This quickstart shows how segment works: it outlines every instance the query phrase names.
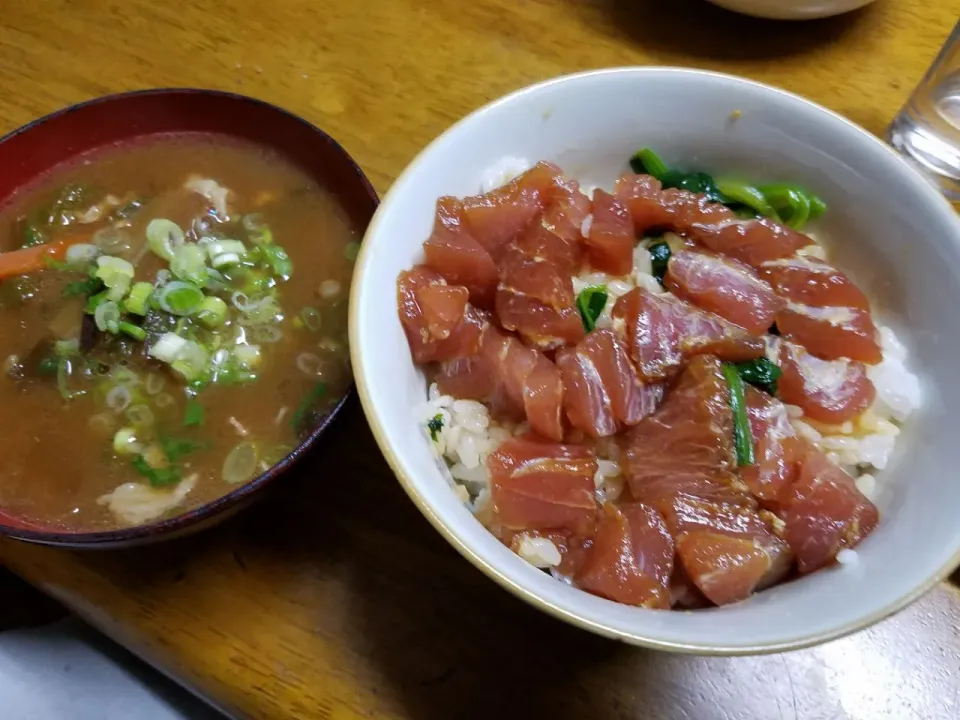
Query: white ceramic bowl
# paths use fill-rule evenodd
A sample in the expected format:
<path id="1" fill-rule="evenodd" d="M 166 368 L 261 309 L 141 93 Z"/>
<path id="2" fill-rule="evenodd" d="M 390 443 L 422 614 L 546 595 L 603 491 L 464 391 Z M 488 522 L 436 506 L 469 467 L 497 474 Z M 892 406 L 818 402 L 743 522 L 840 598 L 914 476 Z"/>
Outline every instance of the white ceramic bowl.
<path id="1" fill-rule="evenodd" d="M 960 483 L 954 478 L 960 459 L 956 408 L 960 408 L 960 340 L 955 313 L 960 304 L 960 225 L 949 204 L 918 174 L 876 138 L 836 114 L 789 93 L 734 77 L 682 69 L 626 68 L 572 75 L 521 90 L 470 115 L 430 144 L 400 176 L 381 205 L 366 234 L 353 283 L 350 323 L 353 366 L 364 409 L 381 449 L 409 495 L 432 524 L 470 561 L 513 593 L 556 616 L 603 635 L 661 649 L 730 654 L 782 650 L 814 644 L 859 629 L 902 608 L 947 575 L 960 560 Z M 586 182 L 609 185 L 627 168 L 627 158 L 642 144 L 656 149 L 669 164 L 737 174 L 760 181 L 794 180 L 818 192 L 830 205 L 821 230 L 833 239 L 834 258 L 871 292 L 884 321 L 901 330 L 927 390 L 924 407 L 909 423 L 892 466 L 880 474 L 882 525 L 858 548 L 859 563 L 829 569 L 761 593 L 737 605 L 697 612 L 652 611 L 615 604 L 564 585 L 524 562 L 490 535 L 455 497 L 413 415 L 426 396 L 425 378 L 414 365 L 397 315 L 395 283 L 398 273 L 421 259 L 421 244 L 430 233 L 437 196 L 477 194 L 484 171 L 504 156 L 551 160 Z"/>
<path id="2" fill-rule="evenodd" d="M 732 11 L 763 18 L 782 20 L 809 20 L 829 17 L 853 11 L 874 2 L 874 0 L 708 0 L 716 5 Z"/>

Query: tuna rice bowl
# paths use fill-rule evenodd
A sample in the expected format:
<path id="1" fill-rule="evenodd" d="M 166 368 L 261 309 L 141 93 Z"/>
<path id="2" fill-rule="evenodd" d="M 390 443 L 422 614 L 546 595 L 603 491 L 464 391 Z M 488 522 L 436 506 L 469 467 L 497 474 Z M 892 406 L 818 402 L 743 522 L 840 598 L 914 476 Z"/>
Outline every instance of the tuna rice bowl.
<path id="1" fill-rule="evenodd" d="M 478 196 L 439 198 L 432 233 L 423 244 L 423 261 L 397 278 L 398 311 L 412 355 L 427 377 L 429 395 L 414 413 L 458 497 L 493 535 L 527 562 L 586 592 L 630 606 L 691 609 L 736 603 L 764 589 L 831 566 L 857 563 L 856 548 L 883 520 L 874 503 L 903 424 L 921 404 L 920 385 L 899 336 L 872 311 L 869 299 L 830 258 L 816 221 L 830 209 L 809 189 L 790 184 L 762 185 L 667 167 L 653 151 L 643 148 L 613 187 L 588 189 L 550 163 L 508 159 L 489 174 Z"/>

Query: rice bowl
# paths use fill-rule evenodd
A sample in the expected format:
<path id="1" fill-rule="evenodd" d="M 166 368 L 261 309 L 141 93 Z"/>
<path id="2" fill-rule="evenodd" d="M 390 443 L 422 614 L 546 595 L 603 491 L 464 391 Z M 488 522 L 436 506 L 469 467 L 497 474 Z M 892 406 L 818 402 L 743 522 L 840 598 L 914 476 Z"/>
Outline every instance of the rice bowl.
<path id="1" fill-rule="evenodd" d="M 924 499 L 955 492 L 939 483 L 934 469 L 952 455 L 942 411 L 953 388 L 942 382 L 944 344 L 955 342 L 934 330 L 948 319 L 929 288 L 955 293 L 956 222 L 945 203 L 883 146 L 847 122 L 794 96 L 722 76 L 688 71 L 626 69 L 564 78 L 512 96 L 469 118 L 432 145 L 398 181 L 368 235 L 352 299 L 353 362 L 365 408 L 381 447 L 409 493 L 437 528 L 472 561 L 511 590 L 548 611 L 601 634 L 662 648 L 733 653 L 777 650 L 810 644 L 843 634 L 896 610 L 950 570 L 960 541 L 940 506 Z M 894 333 L 911 348 L 907 363 L 884 348 L 892 362 L 873 371 L 878 393 L 875 422 L 864 428 L 823 428 L 793 417 L 827 442 L 821 448 L 854 465 L 872 464 L 859 479 L 864 492 L 874 490 L 885 521 L 849 562 L 846 552 L 837 559 L 843 566 L 769 591 L 722 611 L 726 620 L 718 625 L 715 611 L 669 617 L 585 596 L 532 567 L 485 534 L 462 503 L 480 498 L 484 478 L 476 471 L 487 437 L 480 408 L 465 403 L 447 408 L 451 421 L 462 418 L 472 435 L 461 458 L 458 446 L 449 475 L 424 437 L 426 379 L 403 361 L 405 340 L 399 324 L 382 316 L 391 303 L 390 276 L 417 261 L 419 244 L 429 233 L 433 203 L 440 194 L 476 194 L 490 170 L 490 158 L 544 158 L 557 163 L 588 185 L 610 186 L 640 138 L 695 167 L 731 167 L 745 175 L 793 177 L 818 190 L 839 213 L 822 229 L 840 258 L 881 302 L 880 315 L 891 328 L 911 327 L 910 336 Z M 919 384 L 896 373 L 923 368 L 925 382 L 938 382 L 938 394 L 923 393 L 923 410 L 911 419 L 902 444 L 892 457 L 888 434 L 918 400 Z M 890 203 L 865 212 L 851 199 L 867 193 L 907 199 L 903 207 Z M 549 565 L 553 554 L 542 542 L 526 542 L 525 553 L 535 564 Z M 895 237 L 920 237 L 908 256 L 898 252 Z M 663 102 L 653 111 L 638 96 L 653 93 Z M 914 485 L 908 493 L 902 481 L 906 461 Z M 460 480 L 460 498 L 450 490 L 450 476 Z M 600 466 L 605 477 L 616 477 L 613 464 Z M 460 441 L 443 436 L 444 450 Z M 869 576 L 870 594 L 857 591 Z M 927 452 L 915 452 L 920 437 Z M 857 236 L 858 245 L 838 240 Z M 592 107 L 589 118 L 577 108 Z"/>

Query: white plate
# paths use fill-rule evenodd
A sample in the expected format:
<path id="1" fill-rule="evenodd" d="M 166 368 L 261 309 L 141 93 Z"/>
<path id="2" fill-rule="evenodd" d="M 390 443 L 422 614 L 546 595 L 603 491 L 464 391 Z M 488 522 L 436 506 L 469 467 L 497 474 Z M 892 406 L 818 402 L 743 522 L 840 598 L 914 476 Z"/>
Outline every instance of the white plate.
<path id="1" fill-rule="evenodd" d="M 763 18 L 785 20 L 806 20 L 830 17 L 852 11 L 870 4 L 873 0 L 707 0 L 716 5 L 732 11 Z"/>

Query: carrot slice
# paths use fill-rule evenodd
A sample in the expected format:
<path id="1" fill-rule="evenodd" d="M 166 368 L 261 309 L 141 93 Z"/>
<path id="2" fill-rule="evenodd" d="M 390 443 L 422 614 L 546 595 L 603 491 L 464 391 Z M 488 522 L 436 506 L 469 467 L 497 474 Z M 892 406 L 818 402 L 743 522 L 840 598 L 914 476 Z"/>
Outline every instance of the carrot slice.
<path id="1" fill-rule="evenodd" d="M 43 269 L 47 258 L 54 260 L 62 260 L 70 246 L 86 242 L 90 240 L 90 234 L 85 232 L 47 243 L 20 249 L 0 254 L 0 279 L 5 279 L 16 276 L 27 274 Z"/>

